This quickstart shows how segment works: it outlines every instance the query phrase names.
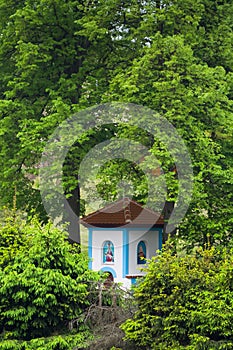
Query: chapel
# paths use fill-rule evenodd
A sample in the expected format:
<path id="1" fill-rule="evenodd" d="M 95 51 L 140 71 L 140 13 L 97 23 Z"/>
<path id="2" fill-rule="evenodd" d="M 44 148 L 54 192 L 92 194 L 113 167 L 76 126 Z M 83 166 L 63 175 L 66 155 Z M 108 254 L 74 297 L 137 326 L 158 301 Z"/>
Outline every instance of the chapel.
<path id="1" fill-rule="evenodd" d="M 150 209 L 129 198 L 123 198 L 104 207 L 82 218 L 81 223 L 88 228 L 88 254 L 90 259 L 89 266 L 92 269 L 97 271 L 101 270 L 108 273 L 111 280 L 115 282 L 120 282 L 125 288 L 129 288 L 139 278 L 145 273 L 141 269 L 152 256 L 155 256 L 157 251 L 161 249 L 164 223 L 163 217 Z"/>

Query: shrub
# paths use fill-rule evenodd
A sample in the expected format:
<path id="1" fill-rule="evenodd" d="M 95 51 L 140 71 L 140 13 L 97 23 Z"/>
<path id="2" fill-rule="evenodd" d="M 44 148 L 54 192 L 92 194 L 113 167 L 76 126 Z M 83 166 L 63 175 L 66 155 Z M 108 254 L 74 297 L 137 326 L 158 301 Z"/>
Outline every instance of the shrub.
<path id="1" fill-rule="evenodd" d="M 89 339 L 89 332 L 79 332 L 79 334 L 62 336 L 61 335 L 48 338 L 41 338 L 33 339 L 29 341 L 11 340 L 5 340 L 0 343 L 0 350 L 59 350 L 75 350 L 82 349 L 86 348 L 87 344 L 87 339 Z"/>
<path id="2" fill-rule="evenodd" d="M 168 244 L 159 256 L 152 259 L 148 264 L 146 277 L 137 285 L 134 293 L 138 308 L 133 318 L 128 320 L 122 325 L 126 338 L 141 346 L 142 349 L 233 349 L 233 332 L 232 328 L 233 320 L 233 252 L 219 254 L 213 248 L 205 250 L 199 250 L 197 254 L 182 256 L 174 255 Z"/>
<path id="3" fill-rule="evenodd" d="M 24 225 L 23 232 L 24 237 L 30 237 L 28 244 L 18 249 L 14 258 L 9 265 L 0 269 L 0 325 L 5 338 L 28 339 L 46 336 L 59 332 L 67 326 L 69 321 L 75 318 L 79 319 L 78 329 L 82 329 L 82 324 L 81 315 L 88 305 L 89 283 L 98 279 L 98 275 L 88 269 L 88 259 L 86 255 L 79 252 L 79 247 L 68 243 L 66 234 L 55 228 L 50 223 L 43 227 L 35 221 L 29 225 Z"/>
<path id="4" fill-rule="evenodd" d="M 13 211 L 7 211 L 5 210 L 0 212 L 1 215 L 0 220 L 0 267 L 3 268 L 7 266 L 13 262 L 16 254 L 19 248 L 27 245 L 30 240 L 30 236 L 24 234 L 25 227 L 26 223 L 23 213 L 17 213 L 17 214 Z"/>

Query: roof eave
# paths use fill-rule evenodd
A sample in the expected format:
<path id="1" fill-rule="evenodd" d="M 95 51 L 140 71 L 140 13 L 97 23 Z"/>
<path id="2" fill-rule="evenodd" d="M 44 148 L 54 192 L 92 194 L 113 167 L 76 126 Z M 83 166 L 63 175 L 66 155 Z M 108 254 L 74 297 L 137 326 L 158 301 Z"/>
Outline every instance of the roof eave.
<path id="1" fill-rule="evenodd" d="M 164 224 L 162 223 L 156 223 L 152 225 L 150 224 L 134 224 L 136 223 L 130 224 L 132 223 L 124 224 L 116 224 L 98 223 L 92 223 L 92 224 L 81 221 L 81 224 L 86 227 L 89 228 L 134 228 L 150 228 L 163 227 Z"/>

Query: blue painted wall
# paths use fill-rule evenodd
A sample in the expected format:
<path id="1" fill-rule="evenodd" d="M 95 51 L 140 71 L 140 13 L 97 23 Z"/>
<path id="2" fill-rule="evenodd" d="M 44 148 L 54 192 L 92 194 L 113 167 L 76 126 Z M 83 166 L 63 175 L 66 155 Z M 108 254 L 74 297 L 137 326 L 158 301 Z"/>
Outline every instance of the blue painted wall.
<path id="1" fill-rule="evenodd" d="M 163 233 L 163 229 L 161 228 L 157 229 L 159 230 L 159 250 L 163 249 L 162 248 Z"/>
<path id="2" fill-rule="evenodd" d="M 129 234 L 127 229 L 123 229 L 123 267 L 122 276 L 123 278 L 128 274 L 129 270 Z"/>
<path id="3" fill-rule="evenodd" d="M 89 262 L 88 267 L 89 265 L 89 269 L 92 269 L 92 238 L 93 234 L 92 232 L 92 228 L 89 228 L 88 231 L 88 250 Z"/>

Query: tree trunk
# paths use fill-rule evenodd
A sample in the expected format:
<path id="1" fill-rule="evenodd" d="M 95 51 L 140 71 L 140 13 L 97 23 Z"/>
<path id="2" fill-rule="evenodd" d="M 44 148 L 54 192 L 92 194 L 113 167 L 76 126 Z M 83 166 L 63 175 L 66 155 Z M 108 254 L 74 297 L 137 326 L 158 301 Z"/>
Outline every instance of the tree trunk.
<path id="1" fill-rule="evenodd" d="M 67 199 L 68 205 L 69 206 L 65 205 L 65 207 L 67 215 L 66 221 L 68 222 L 68 226 L 69 238 L 70 242 L 79 243 L 79 245 L 81 241 L 80 236 L 80 225 L 79 221 L 80 211 L 80 191 L 79 184 L 72 192 L 72 196 Z"/>
<path id="2" fill-rule="evenodd" d="M 174 202 L 170 201 L 166 201 L 164 208 L 164 219 L 163 236 L 163 244 L 167 241 L 169 234 L 172 238 L 176 233 L 176 229 L 175 229 L 171 232 L 170 233 L 166 232 L 167 224 L 169 220 L 171 214 L 174 208 Z"/>

